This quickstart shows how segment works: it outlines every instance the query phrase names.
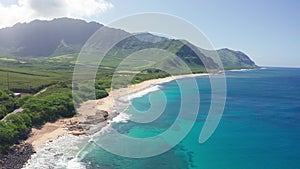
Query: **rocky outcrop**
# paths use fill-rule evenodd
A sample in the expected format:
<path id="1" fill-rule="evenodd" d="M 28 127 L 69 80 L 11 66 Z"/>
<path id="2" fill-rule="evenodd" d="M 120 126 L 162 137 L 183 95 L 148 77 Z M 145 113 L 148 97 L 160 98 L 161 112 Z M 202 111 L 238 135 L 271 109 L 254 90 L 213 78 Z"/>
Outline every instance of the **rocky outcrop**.
<path id="1" fill-rule="evenodd" d="M 75 121 L 71 121 L 70 119 L 70 123 L 66 124 L 65 126 L 69 133 L 77 136 L 82 135 L 86 135 L 93 134 L 99 131 L 105 126 L 108 124 L 108 120 L 112 119 L 118 115 L 120 113 L 114 112 L 109 112 L 102 110 L 98 110 L 95 114 L 95 115 L 88 116 L 83 122 Z M 32 145 L 27 143 L 20 143 L 22 144 L 17 144 L 12 147 L 11 148 L 6 154 L 0 157 L 0 169 L 18 169 L 22 168 L 25 163 L 30 159 L 31 155 L 35 152 Z"/>
<path id="2" fill-rule="evenodd" d="M 7 154 L 3 155 L 0 159 L 0 169 L 21 169 L 25 163 L 29 160 L 32 154 L 35 153 L 31 144 L 23 143 L 22 144 L 16 145 L 15 145 L 9 150 Z"/>
<path id="3" fill-rule="evenodd" d="M 102 110 L 96 110 L 98 111 L 94 114 L 96 115 L 91 115 L 86 118 L 85 121 L 81 122 L 76 122 L 68 124 L 66 127 L 70 132 L 69 133 L 77 136 L 80 135 L 86 135 L 95 133 L 101 130 L 105 125 L 109 123 L 107 120 L 110 120 L 117 116 L 119 113 L 114 112 L 116 113 L 109 112 Z"/>
<path id="4" fill-rule="evenodd" d="M 109 115 L 108 116 L 108 112 L 103 110 L 98 110 L 95 115 L 89 116 L 87 118 L 85 122 L 82 123 L 85 124 L 97 124 L 101 122 L 103 122 L 107 120 Z"/>

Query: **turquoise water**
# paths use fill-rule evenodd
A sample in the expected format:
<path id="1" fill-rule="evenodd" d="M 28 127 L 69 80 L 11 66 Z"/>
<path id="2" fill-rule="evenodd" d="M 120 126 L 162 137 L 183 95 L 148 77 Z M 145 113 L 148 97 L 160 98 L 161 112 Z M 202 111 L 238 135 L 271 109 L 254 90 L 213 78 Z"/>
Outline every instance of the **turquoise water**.
<path id="1" fill-rule="evenodd" d="M 210 139 L 202 145 L 198 141 L 199 135 L 206 117 L 210 104 L 210 84 L 207 77 L 203 77 L 197 78 L 201 98 L 199 103 L 200 109 L 196 122 L 189 134 L 177 146 L 163 154 L 154 157 L 139 159 L 126 158 L 109 153 L 99 147 L 94 146 L 82 160 L 88 168 L 117 169 L 176 169 L 194 168 L 201 169 L 280 169 L 286 168 L 293 169 L 300 169 L 300 69 L 274 68 L 246 71 L 226 72 L 227 80 L 227 99 L 224 113 L 221 121 L 217 129 Z M 143 138 L 153 136 L 161 133 L 167 129 L 175 120 L 178 114 L 180 106 L 180 94 L 179 89 L 175 81 L 161 85 L 161 91 L 164 92 L 168 102 L 164 113 L 157 119 L 153 122 L 146 124 L 141 124 L 130 121 L 123 123 L 114 124 L 113 128 L 117 129 L 120 133 L 133 137 Z M 148 110 L 150 106 L 149 101 L 149 95 L 152 101 L 159 105 L 161 96 L 159 92 L 154 92 L 132 100 L 132 106 L 139 110 L 144 111 Z M 192 96 L 192 92 L 186 92 Z"/>

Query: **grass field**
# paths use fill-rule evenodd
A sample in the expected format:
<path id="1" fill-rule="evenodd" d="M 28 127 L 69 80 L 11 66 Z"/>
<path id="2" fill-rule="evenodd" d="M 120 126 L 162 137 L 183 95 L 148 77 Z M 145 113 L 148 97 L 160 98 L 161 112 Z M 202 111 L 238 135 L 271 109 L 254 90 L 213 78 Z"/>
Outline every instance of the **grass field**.
<path id="1" fill-rule="evenodd" d="M 67 82 L 70 86 L 73 75 L 74 64 L 77 58 L 77 54 L 69 54 L 60 56 L 48 57 L 32 58 L 28 59 L 24 58 L 0 58 L 0 90 L 6 90 L 8 89 L 14 92 L 30 93 L 34 94 L 43 89 L 59 82 Z M 124 68 L 118 71 L 123 71 L 122 73 L 124 76 L 138 73 L 131 83 L 138 83 L 142 81 L 160 77 L 168 76 L 165 72 L 148 71 L 150 72 L 144 71 L 137 73 L 141 70 L 144 70 L 155 67 L 165 67 L 170 65 L 171 63 L 164 61 L 157 64 L 150 59 L 145 58 L 143 59 L 135 59 L 131 60 L 127 63 L 125 62 L 121 62 L 121 59 L 117 57 L 107 57 L 102 61 L 97 73 L 96 82 L 96 88 L 109 91 L 111 79 L 116 67 L 121 63 L 122 67 Z M 191 66 L 192 71 L 195 73 L 205 72 L 204 67 L 194 66 L 196 67 Z M 128 70 L 130 72 L 126 72 L 128 67 L 133 68 Z"/>
<path id="2" fill-rule="evenodd" d="M 74 63 L 76 60 L 77 55 L 65 55 L 59 56 L 42 58 L 20 59 L 16 58 L 9 60 L 5 58 L 0 59 L 0 90 L 6 90 L 8 89 L 14 92 L 31 93 L 36 93 L 42 89 L 58 83 L 59 82 L 65 82 L 70 85 L 72 80 L 73 75 Z M 113 67 L 101 67 L 97 74 L 97 79 L 103 79 L 107 85 L 104 87 L 109 86 L 110 82 L 110 78 L 113 72 Z M 48 91 L 43 95 L 51 93 L 56 92 L 53 87 L 50 87 Z"/>
<path id="3" fill-rule="evenodd" d="M 63 71 L 52 72 L 37 70 L 32 70 L 24 68 L 14 68 L 0 67 L 0 90 L 7 89 L 17 92 L 24 90 L 22 91 L 27 91 L 29 92 L 31 90 L 35 91 L 41 88 L 41 87 L 48 86 L 59 81 L 64 81 L 71 80 L 71 75 L 73 75 L 69 72 Z"/>
<path id="4" fill-rule="evenodd" d="M 54 58 L 36 58 L 29 60 L 23 60 L 25 59 L 20 60 L 16 58 L 12 59 L 0 58 L 0 90 L 4 90 L 8 89 L 15 92 L 35 93 L 45 87 L 56 83 L 60 81 L 71 81 L 72 77 L 72 65 L 69 63 L 72 56 L 62 56 Z M 64 58 L 66 58 L 65 62 L 61 61 Z M 54 59 L 57 62 L 53 62 Z"/>

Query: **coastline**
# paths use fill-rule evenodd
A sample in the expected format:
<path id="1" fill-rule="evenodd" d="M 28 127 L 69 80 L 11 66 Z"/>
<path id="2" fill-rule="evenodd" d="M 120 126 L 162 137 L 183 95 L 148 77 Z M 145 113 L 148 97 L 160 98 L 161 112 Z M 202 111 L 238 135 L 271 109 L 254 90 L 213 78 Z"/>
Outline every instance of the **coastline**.
<path id="1" fill-rule="evenodd" d="M 29 137 L 25 140 L 19 144 L 15 145 L 21 147 L 15 152 L 12 153 L 15 155 L 10 155 L 0 160 L 0 164 L 4 164 L 4 167 L 9 166 L 16 163 L 20 166 L 26 167 L 27 162 L 40 150 L 44 149 L 44 147 L 48 145 L 62 137 L 75 137 L 81 135 L 89 136 L 98 132 L 109 123 L 109 121 L 120 114 L 115 110 L 115 101 L 122 97 L 141 92 L 150 87 L 175 80 L 209 75 L 211 75 L 207 73 L 202 73 L 198 74 L 188 74 L 148 80 L 137 84 L 131 85 L 125 88 L 122 88 L 110 91 L 108 96 L 104 98 L 96 100 L 90 100 L 82 103 L 76 112 L 80 115 L 70 118 L 60 119 L 53 123 L 49 123 L 44 124 L 41 128 L 32 128 Z M 16 162 L 15 157 L 16 156 L 20 157 L 17 159 L 24 159 Z"/>
<path id="2" fill-rule="evenodd" d="M 80 116 L 70 118 L 60 119 L 53 123 L 47 123 L 39 129 L 33 128 L 32 129 L 30 136 L 24 143 L 31 144 L 34 150 L 36 151 L 43 145 L 48 142 L 51 142 L 56 139 L 66 134 L 80 135 L 87 134 L 87 133 L 83 131 L 76 128 L 70 131 L 69 127 L 75 124 L 84 123 L 88 120 L 88 118 L 92 116 L 96 116 L 98 111 L 108 112 L 109 118 L 111 119 L 118 115 L 117 113 L 113 113 L 114 102 L 114 98 L 120 98 L 120 97 L 136 93 L 146 89 L 153 85 L 165 83 L 175 80 L 194 77 L 209 75 L 208 73 L 201 73 L 199 74 L 190 74 L 174 76 L 156 79 L 147 80 L 137 84 L 131 85 L 126 88 L 117 89 L 117 90 L 110 91 L 108 96 L 104 98 L 96 100 L 91 100 L 83 102 L 77 110 Z M 107 122 L 107 119 L 105 119 L 101 122 L 104 123 L 97 131 L 100 131 L 104 127 Z"/>

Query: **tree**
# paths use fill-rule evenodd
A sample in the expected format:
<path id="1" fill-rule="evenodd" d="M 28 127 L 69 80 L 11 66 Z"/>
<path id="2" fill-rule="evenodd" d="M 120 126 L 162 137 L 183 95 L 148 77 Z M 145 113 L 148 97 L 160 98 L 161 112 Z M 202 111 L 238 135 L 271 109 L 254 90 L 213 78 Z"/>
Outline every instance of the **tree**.
<path id="1" fill-rule="evenodd" d="M 16 140 L 16 137 L 18 133 L 15 129 L 17 127 L 12 124 L 7 123 L 0 121 L 0 142 L 1 144 L 0 149 L 0 153 L 2 153 L 6 151 Z"/>
<path id="2" fill-rule="evenodd" d="M 108 96 L 108 94 L 105 90 L 101 90 L 97 89 L 95 91 L 96 99 L 100 99 Z"/>

